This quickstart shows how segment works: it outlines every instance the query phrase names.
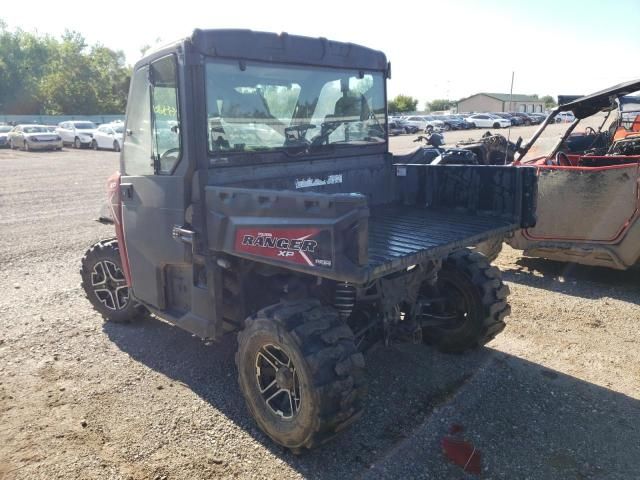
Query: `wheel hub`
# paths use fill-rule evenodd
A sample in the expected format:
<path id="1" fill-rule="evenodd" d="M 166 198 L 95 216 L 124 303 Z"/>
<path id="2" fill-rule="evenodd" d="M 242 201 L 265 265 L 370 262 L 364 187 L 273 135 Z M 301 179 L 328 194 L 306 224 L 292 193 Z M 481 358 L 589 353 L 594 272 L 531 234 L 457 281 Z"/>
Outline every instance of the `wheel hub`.
<path id="1" fill-rule="evenodd" d="M 269 410 L 283 419 L 291 419 L 296 416 L 299 410 L 301 401 L 301 393 L 299 381 L 296 369 L 288 353 L 278 346 L 271 344 L 266 344 L 257 351 L 255 366 L 256 380 L 259 392 Z"/>
<path id="2" fill-rule="evenodd" d="M 91 276 L 91 281 L 93 292 L 102 304 L 109 309 L 116 311 L 126 308 L 129 301 L 129 295 L 128 286 L 122 270 L 113 262 L 107 260 L 103 260 L 95 263 Z"/>
<path id="3" fill-rule="evenodd" d="M 280 367 L 276 373 L 276 383 L 279 388 L 289 390 L 293 389 L 293 381 L 294 379 L 293 374 L 293 370 L 287 367 Z"/>

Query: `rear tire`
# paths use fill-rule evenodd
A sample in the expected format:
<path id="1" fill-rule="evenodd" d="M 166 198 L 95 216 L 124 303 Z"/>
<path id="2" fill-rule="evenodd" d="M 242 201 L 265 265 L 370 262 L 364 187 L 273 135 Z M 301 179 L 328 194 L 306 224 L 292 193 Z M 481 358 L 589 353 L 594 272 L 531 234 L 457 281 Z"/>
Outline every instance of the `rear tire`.
<path id="1" fill-rule="evenodd" d="M 333 308 L 321 305 L 317 300 L 304 299 L 293 302 L 282 302 L 263 309 L 246 320 L 246 328 L 238 334 L 238 349 L 236 357 L 240 386 L 249 410 L 262 430 L 275 442 L 296 452 L 322 444 L 359 418 L 362 412 L 366 389 L 364 385 L 364 356 L 357 351 L 352 331 L 340 318 Z"/>
<path id="2" fill-rule="evenodd" d="M 458 319 L 450 325 L 435 327 L 424 327 L 423 337 L 427 343 L 432 344 L 442 351 L 449 353 L 460 353 L 472 348 L 485 345 L 505 328 L 504 318 L 510 314 L 510 307 L 507 301 L 509 289 L 502 281 L 500 270 L 490 265 L 484 255 L 465 249 L 452 254 L 444 261 L 441 269 L 438 273 L 438 290 L 441 295 L 449 298 L 447 311 L 454 310 Z"/>
<path id="3" fill-rule="evenodd" d="M 473 250 L 484 255 L 491 264 L 498 256 L 502 250 L 504 238 L 500 236 L 489 239 L 476 245 Z"/>
<path id="4" fill-rule="evenodd" d="M 129 322 L 140 315 L 144 311 L 130 296 L 122 268 L 118 244 L 116 239 L 109 239 L 98 242 L 89 248 L 82 259 L 82 266 L 80 272 L 82 280 L 81 285 L 88 299 L 95 309 L 102 315 L 105 320 L 118 323 L 124 323 Z"/>
<path id="5" fill-rule="evenodd" d="M 95 139 L 93 140 L 92 140 L 91 144 L 91 148 L 96 151 L 99 149 L 98 146 L 98 145 Z"/>

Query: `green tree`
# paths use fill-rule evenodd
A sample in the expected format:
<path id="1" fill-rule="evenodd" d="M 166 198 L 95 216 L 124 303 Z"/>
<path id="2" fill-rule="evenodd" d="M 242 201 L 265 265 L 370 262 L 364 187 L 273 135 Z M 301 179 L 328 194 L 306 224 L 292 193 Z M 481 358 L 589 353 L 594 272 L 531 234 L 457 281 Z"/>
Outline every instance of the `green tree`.
<path id="1" fill-rule="evenodd" d="M 544 95 L 540 100 L 544 102 L 545 108 L 552 108 L 558 105 L 556 101 L 553 97 L 549 95 Z"/>
<path id="2" fill-rule="evenodd" d="M 411 112 L 416 110 L 418 102 L 419 100 L 407 95 L 400 94 L 393 99 L 388 102 L 388 111 L 391 113 L 396 113 Z"/>
<path id="3" fill-rule="evenodd" d="M 436 99 L 426 103 L 427 110 L 432 111 L 441 111 L 448 110 L 454 106 L 456 102 L 446 99 Z"/>
<path id="4" fill-rule="evenodd" d="M 0 19 L 0 112 L 7 114 L 116 114 L 124 112 L 131 69 L 125 65 L 124 53 L 99 45 L 88 46 L 84 38 L 78 32 L 66 32 L 60 40 L 47 35 L 43 36 L 19 30 L 9 31 L 5 23 Z"/>

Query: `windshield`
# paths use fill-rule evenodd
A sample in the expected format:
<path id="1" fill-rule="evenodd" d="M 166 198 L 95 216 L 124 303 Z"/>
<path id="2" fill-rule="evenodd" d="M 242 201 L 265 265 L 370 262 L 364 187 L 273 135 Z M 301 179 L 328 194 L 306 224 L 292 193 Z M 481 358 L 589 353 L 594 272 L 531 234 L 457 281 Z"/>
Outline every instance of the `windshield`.
<path id="1" fill-rule="evenodd" d="M 28 126 L 23 128 L 24 132 L 27 133 L 48 133 L 48 131 L 46 127 L 40 126 Z"/>
<path id="2" fill-rule="evenodd" d="M 76 129 L 83 130 L 96 129 L 96 125 L 90 122 L 84 122 L 80 123 L 75 123 L 74 125 Z"/>
<path id="3" fill-rule="evenodd" d="M 384 77 L 382 72 L 363 72 L 329 68 L 252 63 L 243 64 L 241 69 L 238 61 L 210 60 L 206 67 L 206 81 L 209 145 L 209 150 L 215 152 L 232 152 L 290 150 L 308 151 L 321 145 L 340 144 L 356 145 L 385 143 Z"/>
<path id="4" fill-rule="evenodd" d="M 122 126 L 116 126 L 112 127 L 115 133 L 120 134 L 122 134 L 124 131 L 124 127 Z"/>

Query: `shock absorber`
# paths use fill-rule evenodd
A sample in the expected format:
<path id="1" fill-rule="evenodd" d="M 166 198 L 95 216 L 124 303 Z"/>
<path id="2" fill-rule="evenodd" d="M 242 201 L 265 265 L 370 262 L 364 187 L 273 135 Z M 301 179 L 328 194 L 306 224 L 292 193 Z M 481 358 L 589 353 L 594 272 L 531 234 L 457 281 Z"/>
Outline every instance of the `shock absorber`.
<path id="1" fill-rule="evenodd" d="M 342 320 L 347 320 L 353 311 L 356 300 L 356 288 L 346 283 L 337 283 L 335 289 L 334 305 Z"/>

